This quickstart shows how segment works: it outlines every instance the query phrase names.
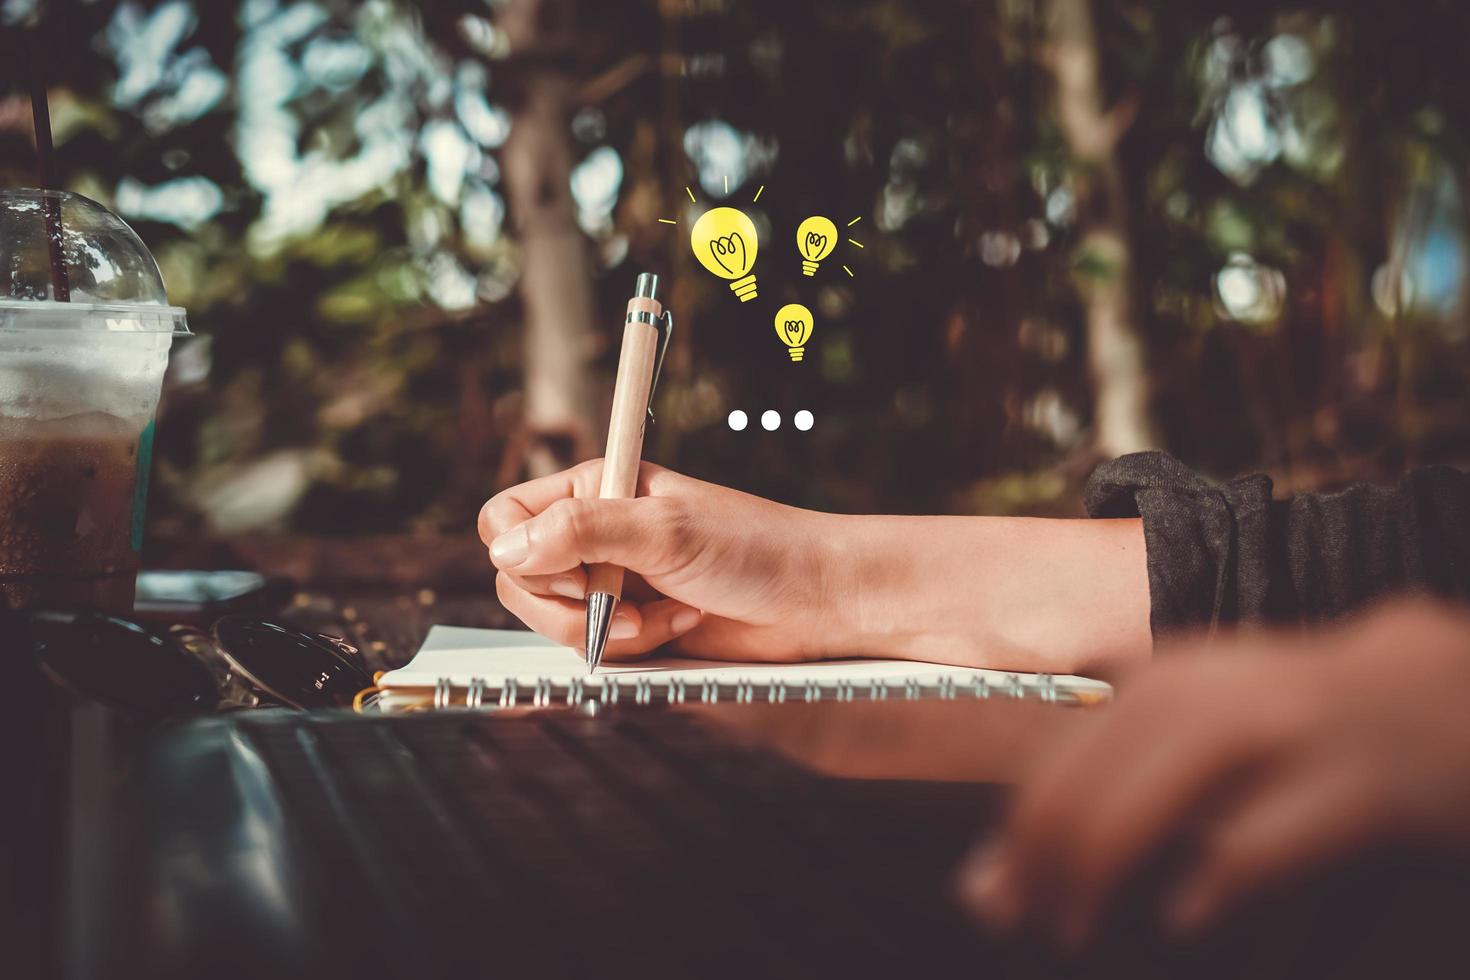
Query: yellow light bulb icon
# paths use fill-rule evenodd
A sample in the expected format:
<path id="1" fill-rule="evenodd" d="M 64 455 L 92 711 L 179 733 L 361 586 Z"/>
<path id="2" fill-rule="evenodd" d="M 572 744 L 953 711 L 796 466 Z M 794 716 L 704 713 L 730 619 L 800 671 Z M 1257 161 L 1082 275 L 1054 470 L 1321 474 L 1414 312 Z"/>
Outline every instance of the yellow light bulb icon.
<path id="1" fill-rule="evenodd" d="M 808 308 L 800 304 L 789 304 L 784 306 L 776 313 L 774 324 L 777 335 L 787 347 L 792 361 L 799 362 L 803 359 L 804 346 L 811 337 L 814 322 L 812 313 Z"/>
<path id="2" fill-rule="evenodd" d="M 820 262 L 831 254 L 837 243 L 838 234 L 835 224 L 828 218 L 821 216 L 811 216 L 804 220 L 798 228 L 796 237 L 798 250 L 802 256 L 802 270 L 804 275 L 810 277 L 814 275 Z"/>
<path id="3" fill-rule="evenodd" d="M 750 218 L 740 211 L 730 207 L 715 207 L 704 213 L 695 223 L 691 232 L 691 248 L 698 261 L 711 273 L 723 279 L 731 280 L 730 288 L 743 303 L 757 297 L 757 279 L 750 271 L 755 261 L 758 245 L 756 228 Z"/>

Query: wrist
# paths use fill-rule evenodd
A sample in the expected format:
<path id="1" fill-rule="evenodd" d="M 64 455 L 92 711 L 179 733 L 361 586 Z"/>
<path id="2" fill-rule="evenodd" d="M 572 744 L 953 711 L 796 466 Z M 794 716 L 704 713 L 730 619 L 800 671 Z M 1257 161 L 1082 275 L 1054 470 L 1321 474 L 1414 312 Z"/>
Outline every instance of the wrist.
<path id="1" fill-rule="evenodd" d="M 1004 669 L 1109 675 L 1152 652 L 1145 552 L 1140 522 L 974 517 L 890 517 L 819 515 L 815 541 L 821 587 L 814 591 L 819 607 L 813 613 L 813 655 L 881 657 Z"/>
<path id="2" fill-rule="evenodd" d="M 923 618 L 912 615 L 922 602 L 917 542 L 901 533 L 895 535 L 894 518 L 881 516 L 816 514 L 820 521 L 815 535 L 821 586 L 815 593 L 819 602 L 811 620 L 818 625 L 815 654 L 826 657 L 864 657 L 923 660 Z"/>

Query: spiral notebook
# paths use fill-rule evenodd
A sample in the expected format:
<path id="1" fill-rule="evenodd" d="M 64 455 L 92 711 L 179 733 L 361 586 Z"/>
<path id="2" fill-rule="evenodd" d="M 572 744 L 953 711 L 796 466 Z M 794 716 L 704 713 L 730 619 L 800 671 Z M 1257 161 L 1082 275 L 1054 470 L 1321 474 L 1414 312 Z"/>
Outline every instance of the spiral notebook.
<path id="1" fill-rule="evenodd" d="M 528 632 L 434 626 L 414 659 L 405 667 L 379 674 L 376 693 L 363 704 L 384 711 L 460 708 L 509 708 L 621 704 L 735 703 L 802 701 L 807 702 L 939 698 L 1027 698 L 1071 704 L 1089 704 L 1109 700 L 1113 689 L 1104 682 L 1080 676 L 1020 673 L 891 660 L 854 659 L 795 664 L 732 662 L 658 656 L 630 663 L 605 662 L 590 676 L 580 653 Z"/>

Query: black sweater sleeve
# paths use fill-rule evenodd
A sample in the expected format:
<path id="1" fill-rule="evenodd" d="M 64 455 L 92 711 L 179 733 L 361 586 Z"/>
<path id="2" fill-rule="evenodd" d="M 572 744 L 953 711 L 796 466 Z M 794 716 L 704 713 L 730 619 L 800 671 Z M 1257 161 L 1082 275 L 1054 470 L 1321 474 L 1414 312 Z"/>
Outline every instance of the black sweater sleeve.
<path id="1" fill-rule="evenodd" d="M 1470 600 L 1470 475 L 1445 466 L 1413 471 L 1394 488 L 1357 485 L 1336 493 L 1298 495 L 1287 500 L 1273 501 L 1271 479 L 1259 473 L 1214 486 L 1165 453 L 1136 453 L 1105 463 L 1091 476 L 1084 499 L 1092 517 L 1143 517 L 1154 636 L 1177 630 L 1241 622 L 1314 623 L 1342 615 L 1378 597 L 1395 593 L 1416 592 L 1458 601 Z"/>

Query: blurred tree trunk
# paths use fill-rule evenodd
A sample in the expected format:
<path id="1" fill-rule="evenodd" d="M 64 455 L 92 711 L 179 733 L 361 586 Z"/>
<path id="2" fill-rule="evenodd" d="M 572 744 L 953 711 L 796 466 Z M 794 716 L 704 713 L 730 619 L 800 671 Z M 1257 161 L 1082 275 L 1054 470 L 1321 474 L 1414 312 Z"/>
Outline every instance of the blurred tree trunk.
<path id="1" fill-rule="evenodd" d="M 520 469 L 531 476 L 545 475 L 596 453 L 595 395 L 590 360 L 594 350 L 591 265 L 587 241 L 577 225 L 569 181 L 573 163 L 569 121 L 570 105 L 577 83 L 564 56 L 574 40 L 575 0 L 508 0 L 497 19 L 517 63 L 516 80 L 520 97 L 512 105 L 513 125 L 501 155 L 505 185 L 522 248 L 521 292 L 525 308 L 523 432 L 510 445 L 521 453 L 521 460 L 508 460 L 501 473 Z"/>
<path id="2" fill-rule="evenodd" d="M 1128 225 L 1128 201 L 1116 146 L 1135 116 L 1136 101 L 1124 100 L 1109 109 L 1104 106 L 1100 66 L 1101 59 L 1090 0 L 1049 0 L 1045 58 L 1055 76 L 1058 120 L 1071 154 L 1078 164 L 1075 189 L 1081 235 L 1076 264 L 1085 311 L 1089 366 L 1095 390 L 1094 440 L 1097 451 L 1107 457 L 1157 447 L 1158 437 L 1150 412 L 1150 386 L 1144 348 L 1137 326 Z"/>
<path id="3" fill-rule="evenodd" d="M 658 143 L 655 152 L 664 155 L 658 172 L 666 213 L 677 217 L 684 206 L 682 187 L 693 181 L 690 159 L 683 149 L 682 137 L 686 130 L 681 97 L 686 88 L 685 57 L 681 42 L 680 22 L 692 12 L 691 6 L 681 0 L 659 0 L 659 50 L 657 68 L 659 78 Z M 692 264 L 687 225 L 681 224 L 675 233 L 667 235 L 663 265 L 667 271 L 664 302 L 672 312 L 694 309 L 698 290 L 689 271 Z M 681 318 L 673 335 L 660 382 L 666 395 L 672 388 L 687 389 L 695 373 L 693 332 L 698 320 Z M 681 432 L 673 425 L 653 426 L 654 451 L 659 459 L 674 459 L 677 455 Z"/>

